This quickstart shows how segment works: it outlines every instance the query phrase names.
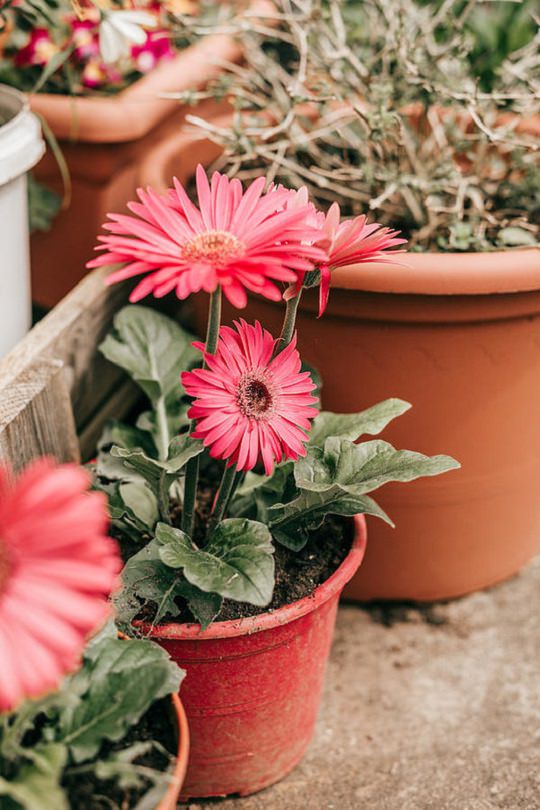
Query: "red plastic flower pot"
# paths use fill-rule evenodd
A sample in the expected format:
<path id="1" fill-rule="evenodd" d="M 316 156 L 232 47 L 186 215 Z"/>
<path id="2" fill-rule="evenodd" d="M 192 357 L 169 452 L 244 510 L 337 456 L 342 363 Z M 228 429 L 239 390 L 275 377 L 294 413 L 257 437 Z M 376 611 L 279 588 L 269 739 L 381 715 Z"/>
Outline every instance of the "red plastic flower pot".
<path id="1" fill-rule="evenodd" d="M 366 528 L 363 516 L 356 516 L 355 535 L 350 552 L 335 573 L 309 596 L 272 612 L 233 621 L 217 622 L 201 633 L 199 624 L 170 624 L 153 628 L 151 634 L 187 672 L 182 685 L 182 700 L 188 717 L 191 741 L 189 765 L 181 796 L 183 800 L 198 797 L 253 793 L 281 779 L 300 761 L 312 737 L 320 701 L 326 665 L 332 640 L 339 596 L 343 588 L 360 566 L 366 546 Z"/>

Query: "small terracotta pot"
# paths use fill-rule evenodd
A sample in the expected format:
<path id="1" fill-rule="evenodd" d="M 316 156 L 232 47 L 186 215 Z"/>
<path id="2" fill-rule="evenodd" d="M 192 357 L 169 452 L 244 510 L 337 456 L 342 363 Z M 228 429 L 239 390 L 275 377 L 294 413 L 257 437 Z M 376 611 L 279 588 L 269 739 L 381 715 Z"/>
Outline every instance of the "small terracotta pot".
<path id="1" fill-rule="evenodd" d="M 339 595 L 362 561 L 366 542 L 365 519 L 360 516 L 355 519 L 355 537 L 349 554 L 335 573 L 310 596 L 271 612 L 235 621 L 217 622 L 201 633 L 199 624 L 170 624 L 152 628 L 150 634 L 187 673 L 182 685 L 182 698 L 189 721 L 191 736 L 191 754 L 182 799 L 237 793 L 243 795 L 251 794 L 281 779 L 300 761 L 312 737 L 321 697 L 325 669 L 332 640 Z"/>
<path id="2" fill-rule="evenodd" d="M 330 302 L 324 317 L 317 321 L 317 300 L 313 291 L 303 297 L 298 316 L 298 346 L 302 356 L 322 373 L 322 407 L 339 412 L 355 412 L 393 395 L 411 401 L 413 409 L 390 426 L 383 436 L 398 446 L 433 454 L 449 453 L 461 462 L 462 469 L 438 478 L 385 487 L 375 497 L 397 523 L 395 531 L 373 518 L 365 562 L 344 593 L 355 599 L 404 599 L 427 601 L 454 597 L 492 585 L 514 574 L 540 550 L 540 422 L 538 415 L 540 388 L 540 249 L 469 253 L 412 253 L 402 258 L 406 266 L 366 264 L 340 269 L 333 274 Z M 163 192 L 175 173 L 185 183 L 196 164 L 188 137 L 179 142 L 164 141 L 153 158 L 140 169 L 145 182 Z M 253 295 L 242 317 L 259 320 L 274 334 L 279 334 L 284 307 Z M 196 329 L 203 335 L 207 312 L 206 295 L 192 298 Z M 540 132 L 538 118 L 521 123 L 520 131 Z M 225 304 L 223 322 L 228 323 L 239 313 Z M 216 145 L 206 145 L 208 162 L 218 154 Z"/>

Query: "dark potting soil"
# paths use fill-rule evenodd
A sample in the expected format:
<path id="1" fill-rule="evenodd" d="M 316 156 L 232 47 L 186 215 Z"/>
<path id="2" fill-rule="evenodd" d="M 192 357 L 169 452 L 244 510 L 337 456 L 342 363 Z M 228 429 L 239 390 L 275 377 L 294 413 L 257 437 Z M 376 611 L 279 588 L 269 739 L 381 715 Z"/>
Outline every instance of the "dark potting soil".
<path id="1" fill-rule="evenodd" d="M 105 743 L 100 752 L 101 759 L 115 752 L 123 750 L 135 742 L 154 741 L 158 742 L 170 753 L 171 758 L 167 757 L 162 751 L 153 748 L 143 755 L 134 760 L 134 764 L 152 768 L 163 773 L 171 768 L 171 759 L 175 757 L 177 752 L 177 744 L 173 721 L 169 711 L 170 699 L 165 698 L 154 704 L 151 708 L 141 719 L 138 724 L 130 729 L 124 739 L 116 743 Z M 151 785 L 150 780 L 141 788 L 121 789 L 114 780 L 98 780 L 90 773 L 66 775 L 62 782 L 68 793 L 70 807 L 74 810 L 127 810 L 134 807 Z"/>

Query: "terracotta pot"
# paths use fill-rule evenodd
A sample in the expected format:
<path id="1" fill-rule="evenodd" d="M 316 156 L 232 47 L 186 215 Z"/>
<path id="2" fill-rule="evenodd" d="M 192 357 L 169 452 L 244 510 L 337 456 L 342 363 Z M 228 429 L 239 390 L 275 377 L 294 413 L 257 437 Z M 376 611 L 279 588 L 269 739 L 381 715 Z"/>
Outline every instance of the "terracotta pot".
<path id="1" fill-rule="evenodd" d="M 189 721 L 191 736 L 191 754 L 182 798 L 253 793 L 281 779 L 300 761 L 311 739 L 320 702 L 326 664 L 332 639 L 339 596 L 345 584 L 353 575 L 362 561 L 366 542 L 365 520 L 360 516 L 355 519 L 355 535 L 351 551 L 336 572 L 310 596 L 274 611 L 235 621 L 217 622 L 201 633 L 199 624 L 170 624 L 152 628 L 150 635 L 161 644 L 186 672 L 182 687 L 182 698 Z"/>
<path id="2" fill-rule="evenodd" d="M 415 407 L 386 430 L 385 438 L 399 446 L 431 454 L 448 452 L 460 461 L 463 469 L 438 478 L 385 487 L 376 497 L 398 525 L 395 531 L 372 518 L 369 545 L 363 566 L 344 592 L 355 599 L 406 599 L 422 601 L 451 598 L 495 584 L 514 574 L 540 550 L 540 421 L 537 416 L 540 393 L 540 249 L 470 253 L 415 253 L 406 255 L 406 267 L 371 263 L 334 272 L 329 306 L 323 318 L 317 321 L 315 293 L 303 296 L 298 316 L 299 348 L 303 356 L 323 374 L 322 407 L 339 412 L 357 411 L 393 395 L 409 400 Z M 175 172 L 184 183 L 194 167 L 189 139 L 176 143 L 164 142 L 152 160 L 140 169 L 146 183 L 164 191 Z M 243 317 L 260 319 L 273 334 L 279 334 L 284 308 L 253 296 Z M 195 324 L 201 334 L 206 322 L 206 296 L 192 298 Z M 224 322 L 229 322 L 239 314 L 225 305 Z M 538 131 L 539 121 L 522 122 L 528 132 Z"/>

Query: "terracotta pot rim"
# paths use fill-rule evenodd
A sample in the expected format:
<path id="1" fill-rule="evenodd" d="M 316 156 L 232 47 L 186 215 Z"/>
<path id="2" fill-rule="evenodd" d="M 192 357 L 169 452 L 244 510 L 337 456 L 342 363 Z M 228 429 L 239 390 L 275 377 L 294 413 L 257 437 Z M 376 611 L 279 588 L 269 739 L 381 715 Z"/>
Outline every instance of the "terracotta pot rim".
<path id="1" fill-rule="evenodd" d="M 171 776 L 171 780 L 165 794 L 155 810 L 174 810 L 179 800 L 180 793 L 184 783 L 188 764 L 190 744 L 189 728 L 186 713 L 178 694 L 172 694 L 170 696 L 176 721 L 178 736 L 178 745 L 175 766 Z"/>
<path id="2" fill-rule="evenodd" d="M 502 251 L 451 253 L 428 252 L 424 253 L 407 253 L 397 257 L 401 264 L 373 263 L 358 264 L 336 269 L 332 276 L 332 287 L 342 289 L 386 293 L 438 295 L 482 295 L 526 292 L 540 290 L 540 246 L 523 249 L 510 249 Z"/>
<path id="3" fill-rule="evenodd" d="M 150 629 L 149 637 L 157 639 L 190 640 L 205 640 L 237 637 L 267 630 L 286 624 L 314 611 L 340 591 L 352 577 L 362 562 L 367 542 L 367 529 L 364 515 L 357 515 L 353 517 L 354 535 L 351 548 L 347 556 L 335 572 L 310 595 L 273 611 L 246 618 L 213 623 L 205 631 L 201 631 L 199 623 L 172 623 L 164 625 L 156 625 L 151 628 L 143 623 L 137 622 L 136 626 L 141 629 Z"/>

